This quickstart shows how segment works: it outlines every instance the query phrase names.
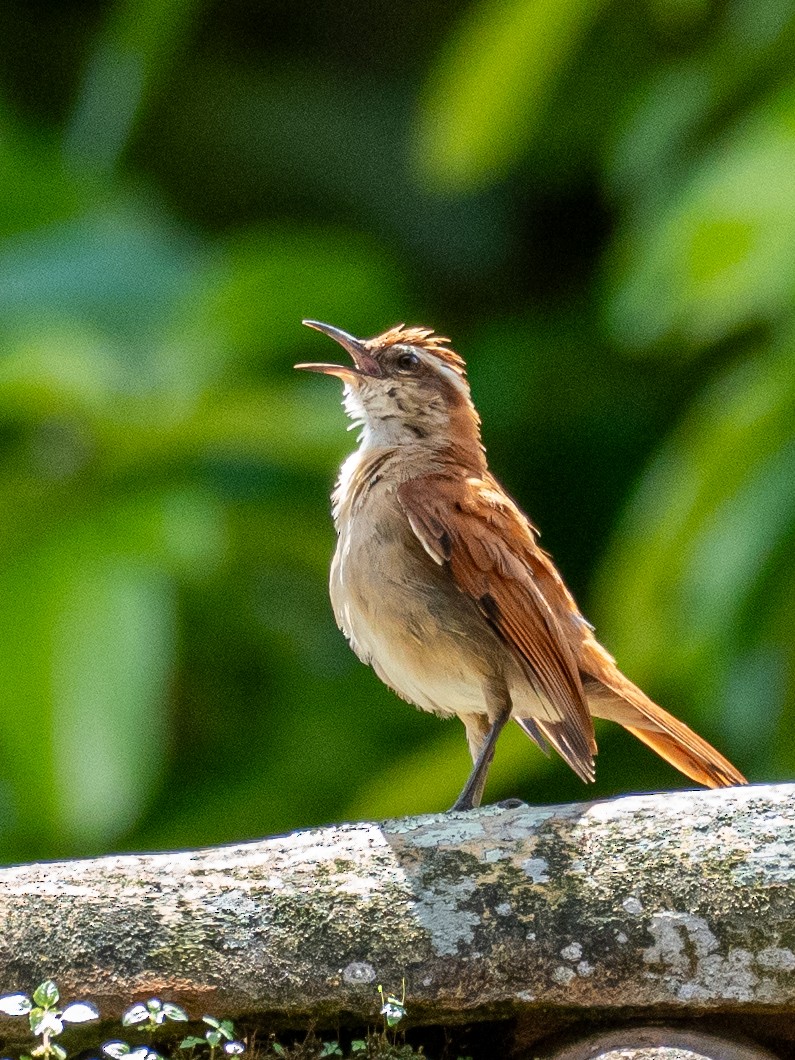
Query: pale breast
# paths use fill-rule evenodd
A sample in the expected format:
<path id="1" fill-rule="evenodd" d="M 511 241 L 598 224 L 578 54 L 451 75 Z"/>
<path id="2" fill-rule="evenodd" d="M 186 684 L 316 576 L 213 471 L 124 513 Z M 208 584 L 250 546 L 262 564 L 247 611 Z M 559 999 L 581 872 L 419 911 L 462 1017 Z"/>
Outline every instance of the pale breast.
<path id="1" fill-rule="evenodd" d="M 336 619 L 358 656 L 373 667 L 384 682 L 405 699 L 426 710 L 444 714 L 485 713 L 484 686 L 504 650 L 470 599 L 459 592 L 447 571 L 433 562 L 415 537 L 393 491 L 377 483 L 362 496 L 352 519 L 343 511 L 338 518 L 338 545 L 331 568 L 330 595 Z"/>

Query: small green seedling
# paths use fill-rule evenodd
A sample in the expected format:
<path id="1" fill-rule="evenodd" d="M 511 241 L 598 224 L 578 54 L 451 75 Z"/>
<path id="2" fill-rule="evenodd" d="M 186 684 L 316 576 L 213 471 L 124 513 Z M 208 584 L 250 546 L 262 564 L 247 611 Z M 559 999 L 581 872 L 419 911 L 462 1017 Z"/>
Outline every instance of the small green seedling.
<path id="1" fill-rule="evenodd" d="M 343 1057 L 343 1052 L 338 1041 L 327 1041 L 323 1043 L 319 1056 L 322 1058 L 337 1057 Z"/>
<path id="2" fill-rule="evenodd" d="M 156 998 L 150 998 L 146 1002 L 133 1005 L 122 1016 L 122 1025 L 126 1027 L 135 1026 L 140 1030 L 152 1032 L 156 1030 L 167 1021 L 188 1022 L 188 1016 L 184 1009 L 177 1005 L 170 1002 L 164 1002 Z"/>
<path id="3" fill-rule="evenodd" d="M 32 1050 L 29 1057 L 47 1060 L 66 1060 L 67 1052 L 61 1045 L 51 1040 L 62 1033 L 65 1023 L 81 1023 L 97 1019 L 100 1013 L 93 1004 L 85 1002 L 73 1002 L 62 1009 L 58 1007 L 59 993 L 56 983 L 52 980 L 46 980 L 38 986 L 31 997 L 21 993 L 0 996 L 0 1012 L 13 1016 L 28 1015 L 31 1032 L 42 1041 Z"/>
<path id="4" fill-rule="evenodd" d="M 113 1060 L 149 1060 L 165 1060 L 160 1054 L 147 1045 L 130 1046 L 127 1042 L 119 1040 L 110 1040 L 101 1046 L 102 1052 Z"/>
<path id="5" fill-rule="evenodd" d="M 234 1038 L 234 1026 L 231 1020 L 219 1020 L 206 1014 L 201 1020 L 209 1026 L 203 1037 L 193 1036 L 186 1037 L 180 1044 L 179 1049 L 192 1049 L 198 1046 L 209 1046 L 209 1054 L 210 1060 L 214 1060 L 216 1050 L 220 1047 L 226 1055 L 235 1056 L 244 1052 L 246 1048 L 245 1043 Z"/>
<path id="6" fill-rule="evenodd" d="M 381 998 L 382 1006 L 379 1013 L 384 1017 L 385 1025 L 388 1028 L 394 1027 L 403 1020 L 406 1014 L 405 999 L 405 978 L 402 981 L 402 996 L 400 1000 L 390 994 L 385 997 L 382 985 L 377 988 Z"/>

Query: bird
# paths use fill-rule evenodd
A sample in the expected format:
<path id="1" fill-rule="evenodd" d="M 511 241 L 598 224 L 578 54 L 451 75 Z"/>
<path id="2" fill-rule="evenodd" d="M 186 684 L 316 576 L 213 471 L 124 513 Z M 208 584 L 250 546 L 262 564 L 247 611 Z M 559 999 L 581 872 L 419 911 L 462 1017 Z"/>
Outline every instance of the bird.
<path id="1" fill-rule="evenodd" d="M 445 338 L 429 328 L 399 324 L 374 337 L 362 340 L 330 324 L 305 319 L 302 323 L 336 341 L 350 355 L 350 363 L 300 363 L 295 368 L 339 378 L 343 383 L 343 406 L 354 427 L 359 427 L 358 447 L 343 463 L 331 498 L 337 541 L 330 571 L 330 596 L 335 619 L 355 653 L 402 699 L 442 717 L 458 716 L 464 725 L 473 767 L 451 810 L 464 811 L 480 805 L 499 734 L 511 719 L 548 755 L 553 748 L 585 783 L 595 780 L 594 717 L 617 722 L 691 780 L 711 788 L 747 783 L 741 773 L 705 740 L 657 704 L 621 672 L 581 612 L 548 553 L 539 545 L 539 532 L 490 471 L 463 359 Z"/>

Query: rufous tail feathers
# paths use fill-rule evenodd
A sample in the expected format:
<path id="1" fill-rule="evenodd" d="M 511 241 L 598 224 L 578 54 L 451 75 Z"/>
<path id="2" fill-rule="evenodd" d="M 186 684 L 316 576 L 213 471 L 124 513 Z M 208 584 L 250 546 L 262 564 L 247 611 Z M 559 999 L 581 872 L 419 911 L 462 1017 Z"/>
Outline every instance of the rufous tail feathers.
<path id="1" fill-rule="evenodd" d="M 594 716 L 617 722 L 681 772 L 698 783 L 711 788 L 747 784 L 746 779 L 734 766 L 706 741 L 647 697 L 640 689 L 616 670 L 614 674 L 584 677 L 584 688 L 591 712 Z"/>

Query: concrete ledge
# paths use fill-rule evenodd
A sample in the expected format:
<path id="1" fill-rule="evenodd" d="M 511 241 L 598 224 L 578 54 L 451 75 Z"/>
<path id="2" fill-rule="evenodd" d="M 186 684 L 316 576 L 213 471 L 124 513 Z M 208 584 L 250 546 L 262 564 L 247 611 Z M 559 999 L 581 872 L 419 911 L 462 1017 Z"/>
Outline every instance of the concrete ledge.
<path id="1" fill-rule="evenodd" d="M 21 866 L 0 870 L 0 992 L 29 989 L 48 975 L 57 978 L 64 997 L 90 997 L 108 1015 L 117 1015 L 134 997 L 163 996 L 198 1011 L 266 1016 L 282 1026 L 315 1021 L 319 1027 L 374 1021 L 379 1005 L 376 986 L 398 992 L 405 977 L 409 1021 L 437 1024 L 514 1017 L 544 1033 L 558 1012 L 570 1020 L 607 1019 L 613 1025 L 640 1013 L 657 1021 L 706 1013 L 773 1013 L 788 1020 L 795 1011 L 795 784 L 627 797 L 605 802 L 538 808 L 522 805 L 318 829 L 225 848 Z"/>

